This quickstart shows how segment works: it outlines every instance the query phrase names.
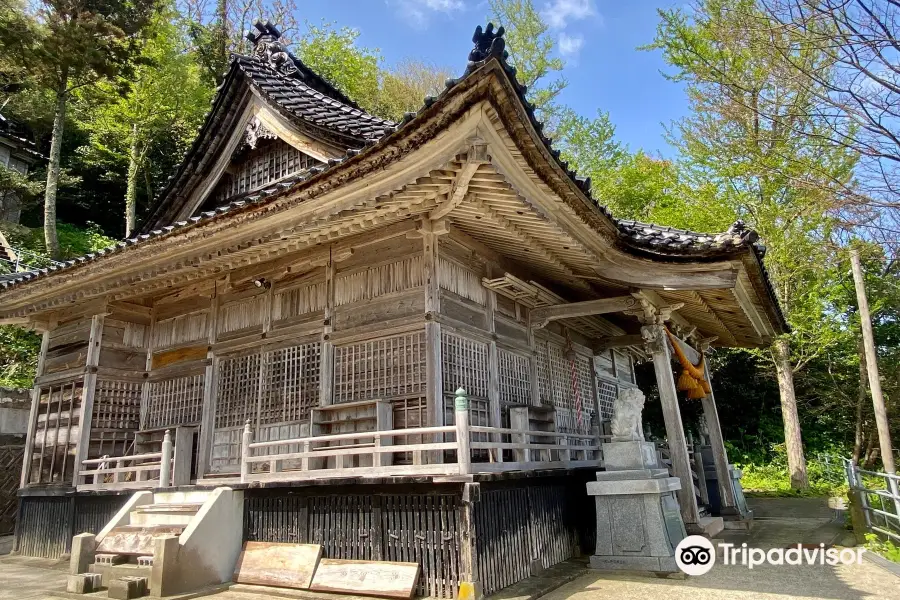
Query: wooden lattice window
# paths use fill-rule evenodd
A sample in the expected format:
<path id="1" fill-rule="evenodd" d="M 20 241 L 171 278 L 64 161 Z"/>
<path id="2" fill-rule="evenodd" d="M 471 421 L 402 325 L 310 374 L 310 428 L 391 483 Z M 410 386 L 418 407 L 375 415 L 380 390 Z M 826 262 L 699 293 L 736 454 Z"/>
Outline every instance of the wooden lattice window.
<path id="1" fill-rule="evenodd" d="M 155 349 L 164 348 L 184 343 L 201 340 L 207 338 L 207 312 L 198 312 L 179 316 L 156 322 L 153 327 L 152 344 Z"/>
<path id="2" fill-rule="evenodd" d="M 440 258 L 438 262 L 438 282 L 440 287 L 482 305 L 486 303 L 486 292 L 481 282 L 481 277 L 477 274 L 456 263 L 445 258 Z"/>
<path id="3" fill-rule="evenodd" d="M 151 382 L 149 386 L 149 392 L 146 405 L 142 415 L 142 429 L 154 429 L 173 426 L 195 424 L 200 422 L 201 418 L 204 389 L 204 374 L 194 374 Z"/>
<path id="4" fill-rule="evenodd" d="M 250 150 L 240 162 L 233 169 L 233 173 L 225 175 L 213 195 L 219 203 L 234 197 L 263 187 L 293 174 L 301 172 L 323 163 L 280 140 L 262 141 L 256 149 Z"/>
<path id="5" fill-rule="evenodd" d="M 498 352 L 499 366 L 499 382 L 501 407 L 511 404 L 531 404 L 531 391 L 529 361 L 527 357 L 500 348 Z"/>
<path id="6" fill-rule="evenodd" d="M 78 421 L 83 392 L 83 381 L 77 380 L 53 385 L 43 386 L 38 389 L 38 403 L 30 467 L 29 483 L 66 485 L 70 483 L 74 467 L 74 459 L 78 434 L 81 425 Z"/>
<path id="7" fill-rule="evenodd" d="M 260 402 L 259 417 L 259 424 L 287 423 L 308 420 L 311 408 L 318 405 L 320 380 L 321 346 L 320 342 L 314 342 L 271 351 L 267 352 L 264 361 L 266 371 L 264 395 Z"/>
<path id="8" fill-rule="evenodd" d="M 96 386 L 92 414 L 92 432 L 99 429 L 130 431 L 136 431 L 140 425 L 141 391 L 142 383 L 130 381 L 98 380 Z"/>
<path id="9" fill-rule="evenodd" d="M 607 379 L 598 376 L 596 380 L 598 396 L 598 405 L 600 412 L 600 420 L 611 420 L 614 413 L 614 407 L 618 392 L 618 386 L 613 382 Z"/>
<path id="10" fill-rule="evenodd" d="M 426 393 L 425 336 L 423 330 L 335 348 L 334 369 L 334 402 L 339 403 L 370 399 L 417 396 Z"/>
<path id="11" fill-rule="evenodd" d="M 335 304 L 339 306 L 378 297 L 387 294 L 420 287 L 424 284 L 423 258 L 420 254 L 389 263 L 371 267 L 357 271 L 339 274 L 335 280 Z"/>
<path id="12" fill-rule="evenodd" d="M 260 353 L 254 353 L 244 356 L 220 359 L 218 370 L 218 389 L 215 422 L 215 428 L 242 427 L 246 421 L 255 419 L 260 382 Z"/>
<path id="13" fill-rule="evenodd" d="M 594 377 L 590 358 L 577 354 L 567 356 L 565 350 L 561 345 L 548 341 L 536 343 L 537 355 L 539 387 L 542 403 L 554 406 L 556 410 L 557 427 L 559 431 L 578 433 L 589 433 L 591 419 L 595 409 L 595 401 L 593 381 Z M 580 412 L 578 404 L 580 399 Z"/>
<path id="14" fill-rule="evenodd" d="M 454 401 L 455 391 L 460 387 L 466 390 L 469 400 L 470 420 L 472 424 L 486 426 L 490 425 L 490 413 L 488 397 L 488 344 L 446 331 L 441 332 L 441 352 L 445 418 L 445 422 L 449 424 L 454 423 Z"/>

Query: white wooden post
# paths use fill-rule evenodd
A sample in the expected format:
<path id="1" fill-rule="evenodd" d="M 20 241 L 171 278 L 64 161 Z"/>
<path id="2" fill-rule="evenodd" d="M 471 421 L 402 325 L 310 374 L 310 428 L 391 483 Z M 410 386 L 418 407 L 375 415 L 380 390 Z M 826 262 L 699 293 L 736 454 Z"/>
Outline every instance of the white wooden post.
<path id="1" fill-rule="evenodd" d="M 167 429 L 164 434 L 162 445 L 160 472 L 160 488 L 166 488 L 171 486 L 171 474 L 172 452 L 172 441 L 170 431 Z"/>
<path id="2" fill-rule="evenodd" d="M 462 388 L 456 389 L 455 408 L 455 421 L 457 444 L 457 459 L 459 466 L 459 474 L 466 475 L 471 473 L 471 458 L 469 424 L 469 405 L 466 391 Z"/>
<path id="3" fill-rule="evenodd" d="M 240 460 L 240 475 L 242 483 L 248 482 L 251 470 L 251 463 L 247 461 L 249 460 L 251 451 L 250 446 L 253 434 L 250 420 L 248 419 L 245 424 L 242 437 Z"/>

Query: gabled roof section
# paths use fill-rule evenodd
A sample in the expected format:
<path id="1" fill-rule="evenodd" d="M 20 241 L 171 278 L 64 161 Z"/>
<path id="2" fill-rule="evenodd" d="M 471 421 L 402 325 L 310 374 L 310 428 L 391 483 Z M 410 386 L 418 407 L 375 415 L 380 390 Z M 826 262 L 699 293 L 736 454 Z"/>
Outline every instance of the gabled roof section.
<path id="1" fill-rule="evenodd" d="M 287 210 L 298 202 L 341 188 L 349 181 L 383 169 L 430 138 L 471 103 L 489 96 L 496 97 L 501 120 L 515 131 L 511 133 L 529 144 L 529 166 L 596 234 L 612 240 L 623 252 L 658 262 L 740 261 L 745 265 L 752 284 L 761 300 L 767 299 L 764 308 L 775 328 L 785 332 L 788 328 L 762 262 L 765 248 L 758 243 L 758 235 L 739 222 L 721 234 L 707 234 L 614 218 L 591 194 L 590 181 L 577 176 L 554 149 L 526 96 L 526 88 L 517 81 L 514 68 L 507 63 L 502 27 L 495 31 L 490 23 L 486 29 L 477 27 L 466 70 L 461 78 L 447 80 L 445 89 L 438 97 L 428 97 L 418 113 L 408 113 L 398 125 L 383 121 L 383 130 L 376 126 L 369 130 L 347 124 L 344 118 L 372 124 L 377 119 L 299 80 L 285 82 L 281 68 L 289 59 L 288 70 L 297 64 L 286 52 L 274 52 L 270 62 L 262 63 L 253 57 L 236 57 L 216 100 L 213 109 L 176 179 L 193 165 L 190 156 L 202 157 L 217 137 L 211 130 L 227 120 L 224 107 L 240 94 L 239 81 L 262 93 L 263 88 L 273 98 L 305 87 L 322 105 L 296 113 L 298 121 L 335 132 L 357 143 L 345 145 L 345 155 L 234 202 L 175 223 L 159 222 L 142 234 L 109 248 L 59 266 L 21 275 L 13 282 L 0 282 L 0 291 L 111 255 L 142 251 L 143 243 L 182 235 L 198 229 L 214 233 L 230 226 L 231 220 L 269 210 Z M 278 99 L 280 109 L 294 115 L 286 106 L 287 98 Z M 245 61 L 252 61 L 253 75 L 244 71 Z M 349 133 L 342 133 L 338 126 L 344 126 Z"/>
<path id="2" fill-rule="evenodd" d="M 229 69 L 226 73 L 196 138 L 179 167 L 162 190 L 142 229 L 142 234 L 169 225 L 174 221 L 196 185 L 208 174 L 215 160 L 235 130 L 247 126 L 239 119 L 251 96 L 257 94 L 271 108 L 298 128 L 301 132 L 343 150 L 360 149 L 396 129 L 395 123 L 367 113 L 336 88 L 310 69 L 288 51 L 279 40 L 281 33 L 270 23 L 258 23 L 246 37 L 255 45 L 251 56 L 232 55 Z"/>

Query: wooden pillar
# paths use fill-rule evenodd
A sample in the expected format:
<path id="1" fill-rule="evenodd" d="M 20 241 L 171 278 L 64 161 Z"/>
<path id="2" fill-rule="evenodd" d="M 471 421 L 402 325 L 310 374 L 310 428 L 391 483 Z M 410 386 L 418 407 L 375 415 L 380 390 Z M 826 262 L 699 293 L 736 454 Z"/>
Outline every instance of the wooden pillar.
<path id="1" fill-rule="evenodd" d="M 440 311 L 440 292 L 438 276 L 439 263 L 438 254 L 438 236 L 434 233 L 431 220 L 424 220 L 419 227 L 422 236 L 424 257 L 423 264 L 425 291 L 425 317 L 427 402 L 430 414 L 430 426 L 444 426 L 444 409 L 441 346 L 441 328 L 436 318 Z"/>
<path id="2" fill-rule="evenodd" d="M 699 512 L 693 485 L 692 473 L 680 411 L 674 377 L 671 364 L 671 355 L 669 350 L 663 325 L 659 324 L 643 325 L 642 332 L 647 350 L 651 353 L 660 396 L 673 471 L 674 475 L 681 480 L 681 488 L 677 493 L 683 520 L 687 528 L 699 523 Z"/>
<path id="3" fill-rule="evenodd" d="M 31 406 L 27 431 L 26 434 L 26 442 L 20 481 L 20 487 L 25 487 L 29 480 L 34 448 L 34 438 L 37 422 L 40 399 L 40 385 L 35 383 L 31 396 Z M 35 374 L 35 382 L 43 375 L 44 369 L 44 365 L 49 345 L 51 330 L 55 327 L 55 322 L 51 322 L 47 330 L 43 332 L 42 342 Z"/>
<path id="4" fill-rule="evenodd" d="M 714 396 L 712 389 L 712 381 L 708 366 L 704 360 L 704 376 L 710 385 L 711 392 L 702 398 L 702 408 L 707 424 L 710 440 L 711 449 L 715 466 L 721 505 L 723 513 L 737 514 L 737 507 L 733 483 L 729 469 L 728 460 Z M 704 347 L 703 352 L 704 359 L 706 353 Z"/>
<path id="5" fill-rule="evenodd" d="M 77 487 L 80 472 L 82 468 L 82 462 L 88 456 L 94 395 L 95 393 L 97 377 L 96 368 L 99 362 L 105 316 L 101 314 L 92 316 L 92 321 L 88 346 L 86 362 L 86 373 L 83 383 L 81 406 L 79 412 L 79 431 L 78 442 L 76 447 L 73 474 L 73 487 Z"/>
<path id="6" fill-rule="evenodd" d="M 325 268 L 326 305 L 323 326 L 323 339 L 321 351 L 320 388 L 319 406 L 328 406 L 332 404 L 333 400 L 334 368 L 334 348 L 330 338 L 334 328 L 335 289 L 334 285 L 335 273 L 335 264 L 332 256 Z"/>
<path id="7" fill-rule="evenodd" d="M 199 454 L 197 464 L 197 479 L 203 478 L 211 469 L 211 458 L 215 420 L 218 361 L 213 348 L 217 339 L 218 317 L 220 302 L 220 284 L 217 280 L 215 287 L 215 291 L 210 303 L 209 315 L 207 321 L 208 336 L 207 365 L 205 369 L 203 399 L 199 437 Z"/>

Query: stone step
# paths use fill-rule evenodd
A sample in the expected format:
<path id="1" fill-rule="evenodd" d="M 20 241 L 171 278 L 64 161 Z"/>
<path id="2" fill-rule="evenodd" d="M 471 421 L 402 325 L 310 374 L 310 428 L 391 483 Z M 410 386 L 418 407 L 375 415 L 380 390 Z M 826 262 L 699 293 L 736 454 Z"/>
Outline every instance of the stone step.
<path id="1" fill-rule="evenodd" d="M 89 572 L 101 575 L 103 586 L 108 587 L 110 582 L 116 579 L 127 577 L 145 577 L 149 579 L 152 567 L 132 564 L 106 565 L 102 565 L 95 563 L 89 566 Z"/>
<path id="2" fill-rule="evenodd" d="M 137 556 L 153 554 L 153 538 L 165 535 L 180 535 L 186 527 L 182 525 L 127 525 L 113 528 L 103 539 L 97 547 L 97 553 L 102 553 Z"/>
<path id="3" fill-rule="evenodd" d="M 131 511 L 130 521 L 131 525 L 151 526 L 156 525 L 178 525 L 187 526 L 204 504 L 197 502 L 191 503 L 170 503 L 146 505 L 140 506 Z"/>

